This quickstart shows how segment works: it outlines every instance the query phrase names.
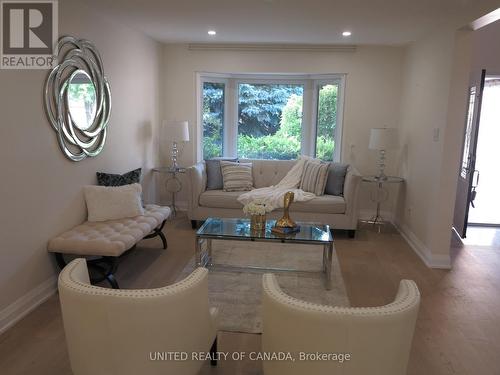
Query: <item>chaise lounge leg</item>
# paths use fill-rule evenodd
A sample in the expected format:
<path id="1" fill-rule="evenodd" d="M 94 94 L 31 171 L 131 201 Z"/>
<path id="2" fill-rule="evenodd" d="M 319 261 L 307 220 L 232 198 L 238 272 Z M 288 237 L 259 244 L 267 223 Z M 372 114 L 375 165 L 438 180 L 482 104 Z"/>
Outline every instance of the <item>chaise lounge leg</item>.
<path id="1" fill-rule="evenodd" d="M 54 253 L 56 261 L 60 269 L 62 270 L 67 264 L 62 253 L 61 253 L 55 252 L 57 253 Z"/>
<path id="2" fill-rule="evenodd" d="M 168 245 L 166 238 L 163 232 L 162 231 L 164 226 L 166 222 L 166 220 L 164 220 L 157 228 L 153 229 L 153 231 L 149 234 L 142 238 L 144 239 L 148 239 L 153 238 L 157 236 L 159 236 L 162 242 L 163 248 L 163 249 L 167 249 Z"/>
<path id="3" fill-rule="evenodd" d="M 191 220 L 191 223 L 192 229 L 197 229 L 197 220 Z"/>
<path id="4" fill-rule="evenodd" d="M 211 358 L 210 362 L 211 366 L 217 366 L 217 337 L 216 337 L 211 347 L 210 352 L 210 358 Z"/>
<path id="5" fill-rule="evenodd" d="M 352 239 L 352 238 L 356 238 L 355 237 L 356 230 L 348 230 L 348 237 Z"/>
<path id="6" fill-rule="evenodd" d="M 120 289 L 117 281 L 114 275 L 116 272 L 118 267 L 119 261 L 118 257 L 105 256 L 101 259 L 108 265 L 108 267 L 103 269 L 105 270 L 102 273 L 104 278 L 110 285 L 113 289 Z M 99 265 L 94 265 L 94 267 L 98 270 L 103 268 L 98 266 Z M 92 265 L 88 266 L 92 267 Z"/>
<path id="7" fill-rule="evenodd" d="M 114 276 L 113 274 L 108 274 L 107 276 L 106 274 L 106 279 L 110 285 L 113 289 L 120 289 L 115 277 Z"/>
<path id="8" fill-rule="evenodd" d="M 168 245 L 166 238 L 163 232 L 161 231 L 159 231 L 158 234 L 161 239 L 163 245 L 163 249 L 167 249 Z"/>
<path id="9" fill-rule="evenodd" d="M 103 257 L 91 260 L 87 260 L 87 266 L 89 270 L 94 270 L 100 274 L 100 277 L 96 278 L 90 277 L 91 284 L 94 284 L 103 280 L 107 281 L 113 289 L 120 289 L 119 285 L 114 276 L 118 267 L 119 260 L 117 257 L 107 256 L 103 256 Z M 54 253 L 57 263 L 61 270 L 64 268 L 67 264 L 62 253 Z"/>

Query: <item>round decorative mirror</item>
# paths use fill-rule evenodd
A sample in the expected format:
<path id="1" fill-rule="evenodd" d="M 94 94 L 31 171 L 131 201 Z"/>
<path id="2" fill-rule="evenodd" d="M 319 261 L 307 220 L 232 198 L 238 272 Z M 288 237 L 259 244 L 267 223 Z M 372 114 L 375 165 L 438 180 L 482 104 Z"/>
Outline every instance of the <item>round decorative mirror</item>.
<path id="1" fill-rule="evenodd" d="M 105 76 L 101 58 L 95 46 L 89 41 L 68 36 L 64 36 L 59 39 L 57 47 L 58 55 L 58 65 L 54 67 L 47 77 L 44 88 L 44 100 L 45 110 L 49 121 L 57 136 L 57 140 L 62 151 L 67 158 L 73 161 L 80 161 L 88 157 L 95 157 L 102 151 L 106 140 L 107 128 L 111 113 L 111 92 L 109 84 Z"/>
<path id="2" fill-rule="evenodd" d="M 67 105 L 69 113 L 76 127 L 81 130 L 88 130 L 92 125 L 96 115 L 97 104 L 95 87 L 89 75 L 84 70 L 78 70 L 73 73 L 68 81 L 67 95 Z"/>

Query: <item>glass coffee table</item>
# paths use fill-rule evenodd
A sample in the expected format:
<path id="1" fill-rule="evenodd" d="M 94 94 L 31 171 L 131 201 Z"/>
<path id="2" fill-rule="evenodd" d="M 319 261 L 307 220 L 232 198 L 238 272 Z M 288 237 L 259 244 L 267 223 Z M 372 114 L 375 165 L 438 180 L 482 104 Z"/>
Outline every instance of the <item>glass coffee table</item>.
<path id="1" fill-rule="evenodd" d="M 300 227 L 300 231 L 296 233 L 286 235 L 276 234 L 271 231 L 276 221 L 272 220 L 267 220 L 265 230 L 256 232 L 250 229 L 250 219 L 218 218 L 208 218 L 196 233 L 196 240 L 195 255 L 196 265 L 209 268 L 216 267 L 221 267 L 226 270 L 242 271 L 247 270 L 260 270 L 278 272 L 304 272 L 298 269 L 282 268 L 271 268 L 252 266 L 251 265 L 243 267 L 212 263 L 212 240 L 257 241 L 314 245 L 323 246 L 322 272 L 324 273 L 326 289 L 331 289 L 332 273 L 332 259 L 334 247 L 333 239 L 328 225 L 301 222 L 297 223 Z"/>

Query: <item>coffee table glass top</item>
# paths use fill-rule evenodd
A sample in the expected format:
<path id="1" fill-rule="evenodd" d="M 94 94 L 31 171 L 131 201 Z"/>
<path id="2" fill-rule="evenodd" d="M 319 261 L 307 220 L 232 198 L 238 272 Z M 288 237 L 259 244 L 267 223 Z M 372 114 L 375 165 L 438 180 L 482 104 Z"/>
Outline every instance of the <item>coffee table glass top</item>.
<path id="1" fill-rule="evenodd" d="M 285 235 L 281 234 L 276 234 L 271 231 L 275 224 L 276 220 L 267 220 L 265 230 L 256 232 L 250 230 L 250 219 L 216 218 L 208 218 L 196 233 L 197 237 L 200 237 L 248 240 L 270 240 L 288 242 L 304 242 L 327 243 L 334 242 L 328 225 L 299 222 L 297 223 L 300 227 L 300 232 Z"/>

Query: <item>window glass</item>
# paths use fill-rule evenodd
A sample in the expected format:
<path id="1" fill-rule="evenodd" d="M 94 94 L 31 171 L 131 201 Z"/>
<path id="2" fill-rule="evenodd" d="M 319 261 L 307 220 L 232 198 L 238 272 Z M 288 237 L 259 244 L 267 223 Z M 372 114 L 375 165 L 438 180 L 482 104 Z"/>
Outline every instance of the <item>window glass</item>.
<path id="1" fill-rule="evenodd" d="M 224 138 L 224 119 L 225 87 L 225 83 L 209 82 L 203 82 L 203 111 L 202 115 L 203 129 L 203 155 L 204 159 L 208 159 L 223 156 L 224 150 L 224 146 L 223 142 Z"/>
<path id="2" fill-rule="evenodd" d="M 301 152 L 302 116 L 304 86 L 300 84 L 246 83 L 239 83 L 238 88 L 238 117 L 237 148 L 238 158 L 265 159 L 297 159 Z"/>
<path id="3" fill-rule="evenodd" d="M 337 119 L 337 112 L 338 84 L 327 83 L 319 86 L 317 95 L 318 99 L 317 107 L 316 136 L 316 150 L 315 154 L 317 158 L 326 161 L 333 161 L 335 142 L 334 138 L 335 134 Z"/>
<path id="4" fill-rule="evenodd" d="M 286 76 L 275 76 L 271 78 L 264 75 L 248 78 L 244 76 L 226 75 L 218 74 L 211 77 L 203 74 L 201 81 L 202 105 L 199 111 L 202 138 L 200 142 L 200 154 L 205 159 L 217 157 L 238 157 L 242 159 L 296 159 L 302 154 L 328 161 L 339 161 L 342 129 L 342 119 L 340 115 L 343 104 L 343 79 L 341 75 L 331 74 L 317 78 L 304 76 L 298 76 L 290 79 Z"/>

